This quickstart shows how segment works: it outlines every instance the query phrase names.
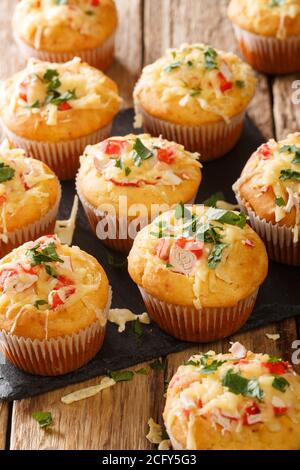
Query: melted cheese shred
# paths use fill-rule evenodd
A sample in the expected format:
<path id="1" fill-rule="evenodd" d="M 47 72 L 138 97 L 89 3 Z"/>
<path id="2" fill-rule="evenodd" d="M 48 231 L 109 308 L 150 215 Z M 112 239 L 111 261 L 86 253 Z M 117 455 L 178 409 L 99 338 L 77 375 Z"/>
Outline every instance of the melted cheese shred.
<path id="1" fill-rule="evenodd" d="M 0 163 L 9 167 L 14 171 L 13 178 L 0 183 L 0 198 L 1 202 L 0 217 L 0 239 L 6 244 L 8 240 L 7 235 L 7 217 L 13 218 L 15 214 L 22 206 L 26 206 L 28 200 L 34 198 L 34 200 L 40 204 L 43 200 L 47 200 L 49 195 L 41 191 L 39 187 L 40 183 L 44 181 L 56 179 L 54 173 L 47 173 L 43 163 L 35 159 L 27 158 L 24 150 L 20 149 L 11 148 L 8 141 L 4 140 L 0 146 Z"/>
<path id="2" fill-rule="evenodd" d="M 300 378 L 287 363 L 280 362 L 279 368 L 283 369 L 284 374 L 278 377 L 288 382 L 283 392 L 273 387 L 274 375 L 272 371 L 272 366 L 276 371 L 276 363 L 271 363 L 271 357 L 265 354 L 255 354 L 249 351 L 242 357 L 237 357 L 233 354 L 216 354 L 213 350 L 204 355 L 195 355 L 187 362 L 192 365 L 181 366 L 169 384 L 167 395 L 167 403 L 164 415 L 166 427 L 170 435 L 175 421 L 179 420 L 182 426 L 186 431 L 186 449 L 193 450 L 197 449 L 195 438 L 195 420 L 197 416 L 209 422 L 212 428 L 222 434 L 227 433 L 239 435 L 245 426 L 265 426 L 272 432 L 280 432 L 282 428 L 280 416 L 284 415 L 294 423 L 300 424 Z M 225 386 L 223 382 L 224 378 L 229 371 L 239 375 L 248 380 L 256 380 L 263 396 L 260 401 L 253 397 L 246 396 Z M 218 362 L 218 367 L 209 373 L 205 371 L 201 361 L 209 366 L 214 361 Z"/>
<path id="3" fill-rule="evenodd" d="M 298 243 L 300 227 L 300 133 L 291 134 L 284 140 L 277 142 L 273 139 L 258 149 L 253 158 L 256 158 L 256 165 L 254 169 L 252 165 L 246 166 L 240 178 L 233 187 L 237 194 L 243 185 L 251 180 L 252 188 L 258 190 L 258 196 L 262 192 L 271 187 L 274 193 L 274 209 L 276 223 L 280 222 L 295 209 L 295 223 L 293 228 L 294 236 L 294 243 Z M 282 178 L 288 171 L 292 176 L 294 171 L 297 176 Z M 280 205 L 276 204 L 276 200 L 281 200 Z M 299 151 L 297 158 L 295 150 Z"/>
<path id="4" fill-rule="evenodd" d="M 70 247 L 61 244 L 56 235 L 43 237 L 35 242 L 29 242 L 15 250 L 2 261 L 0 268 L 0 309 L 5 312 L 5 318 L 13 320 L 11 332 L 15 330 L 21 316 L 31 313 L 35 308 L 44 314 L 45 328 L 45 339 L 48 339 L 48 326 L 49 314 L 60 309 L 67 309 L 80 302 L 90 309 L 94 310 L 100 323 L 104 325 L 106 321 L 106 313 L 94 305 L 89 299 L 89 294 L 97 291 L 101 284 L 102 275 L 100 271 L 96 271 L 94 262 L 86 256 L 84 263 L 82 261 L 82 251 L 76 246 Z M 43 264 L 30 267 L 30 261 L 26 252 L 39 244 L 43 248 L 47 247 L 50 243 L 54 243 L 57 254 L 63 262 L 48 262 L 55 277 L 48 273 Z M 56 304 L 50 305 L 51 295 L 59 293 L 60 301 Z M 45 302 L 37 307 L 36 302 L 41 300 Z M 13 271 L 12 276 L 6 274 Z M 5 261 L 9 256 L 9 261 Z"/>

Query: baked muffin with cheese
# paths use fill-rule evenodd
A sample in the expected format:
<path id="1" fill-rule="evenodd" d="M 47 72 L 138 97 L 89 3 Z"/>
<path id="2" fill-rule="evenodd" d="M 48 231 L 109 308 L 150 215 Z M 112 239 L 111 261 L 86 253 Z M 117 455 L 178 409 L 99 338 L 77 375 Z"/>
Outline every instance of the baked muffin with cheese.
<path id="1" fill-rule="evenodd" d="M 15 365 L 26 372 L 42 375 L 61 375 L 80 367 L 90 360 L 99 350 L 103 342 L 111 296 L 108 280 L 103 269 L 96 259 L 74 246 L 70 247 L 62 244 L 56 235 L 49 235 L 27 243 L 14 250 L 0 261 L 0 347 L 5 356 Z"/>
<path id="2" fill-rule="evenodd" d="M 109 135 L 113 118 L 119 110 L 121 102 L 116 84 L 101 72 L 85 63 L 81 62 L 80 58 L 75 58 L 71 61 L 63 64 L 44 62 L 33 59 L 28 60 L 27 67 L 2 83 L 0 90 L 1 118 L 5 134 L 14 145 L 25 149 L 28 154 L 47 163 L 56 173 L 60 179 L 70 179 L 74 177 L 79 165 L 79 158 L 87 144 L 97 143 Z"/>
<path id="3" fill-rule="evenodd" d="M 163 330 L 179 339 L 187 341 L 207 342 L 226 337 L 238 330 L 246 321 L 253 310 L 259 288 L 266 278 L 268 269 L 268 260 L 264 244 L 258 236 L 246 223 L 246 216 L 242 213 L 202 206 L 184 206 L 180 204 L 174 210 L 163 214 L 137 235 L 128 259 L 129 274 L 140 290 L 150 316 Z"/>
<path id="4" fill-rule="evenodd" d="M 12 24 L 15 39 L 23 56 L 27 58 L 34 57 L 41 60 L 52 62 L 64 62 L 72 60 L 74 56 L 79 56 L 84 61 L 95 67 L 105 70 L 112 62 L 114 54 L 115 33 L 118 21 L 117 12 L 114 0 L 21 0 L 16 6 Z"/>
<path id="5" fill-rule="evenodd" d="M 182 145 L 159 138 L 153 138 L 149 134 L 110 138 L 94 146 L 88 146 L 81 160 L 81 165 L 77 178 L 77 191 L 82 202 L 93 231 L 111 248 L 128 253 L 131 247 L 136 234 L 140 228 L 146 225 L 161 212 L 168 210 L 179 202 L 188 203 L 193 202 L 197 193 L 201 180 L 201 165 L 198 160 L 200 154 L 193 154 L 186 151 Z"/>
<path id="6" fill-rule="evenodd" d="M 220 157 L 229 151 L 236 143 L 241 133 L 245 111 L 255 92 L 256 80 L 251 68 L 232 53 L 224 52 L 203 44 L 183 45 L 178 49 L 168 50 L 164 56 L 149 66 L 145 67 L 134 91 L 134 98 L 137 116 L 141 118 L 146 131 L 154 135 L 162 135 L 166 138 L 183 144 L 188 150 L 199 152 L 203 161 Z"/>
<path id="7" fill-rule="evenodd" d="M 55 175 L 43 162 L 27 157 L 23 149 L 19 149 L 11 148 L 7 140 L 4 140 L 0 146 L 0 259 L 2 257 L 18 246 L 32 239 L 32 237 L 38 237 L 47 233 L 54 231 L 55 223 L 61 196 L 61 191 L 59 181 Z"/>
<path id="8" fill-rule="evenodd" d="M 287 264 L 300 265 L 300 133 L 290 134 L 286 139 L 279 142 L 272 140 L 262 146 L 251 156 L 244 169 L 240 178 L 233 187 L 239 202 L 249 216 L 252 226 L 265 242 L 270 256 L 273 260 Z"/>
<path id="9" fill-rule="evenodd" d="M 227 354 L 217 354 L 213 351 L 193 356 L 177 370 L 168 387 L 166 403 L 163 415 L 165 424 L 174 449 L 201 450 L 300 450 L 300 378 L 289 363 L 268 354 L 255 353 L 248 351 L 240 343 L 234 343 Z"/>
<path id="10" fill-rule="evenodd" d="M 229 6 L 228 13 L 229 17 L 233 24 L 236 36 L 245 59 L 257 70 L 261 72 L 273 74 L 280 74 L 291 73 L 300 71 L 300 4 L 299 0 L 231 0 Z"/>

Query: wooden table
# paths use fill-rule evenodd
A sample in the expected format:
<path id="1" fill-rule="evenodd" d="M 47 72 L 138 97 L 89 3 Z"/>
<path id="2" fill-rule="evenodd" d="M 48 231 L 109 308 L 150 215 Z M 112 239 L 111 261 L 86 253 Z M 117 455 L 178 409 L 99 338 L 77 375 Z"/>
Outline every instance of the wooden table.
<path id="1" fill-rule="evenodd" d="M 184 360 L 199 350 L 199 346 L 193 346 L 188 351 L 167 356 L 165 371 L 150 371 L 148 376 L 135 376 L 132 382 L 123 382 L 93 398 L 68 406 L 60 402 L 61 396 L 78 388 L 99 383 L 99 378 L 80 385 L 75 385 L 37 397 L 19 401 L 10 404 L 0 403 L 0 449 L 124 449 L 150 449 L 154 447 L 146 440 L 147 422 L 150 417 L 159 423 L 163 411 L 165 383 Z M 237 46 L 226 14 L 227 0 L 117 0 L 119 10 L 120 24 L 117 41 L 117 59 L 109 73 L 119 84 L 125 107 L 132 107 L 132 89 L 143 66 L 155 60 L 169 47 L 177 46 L 184 42 L 206 42 L 222 49 L 237 51 Z M 300 131 L 300 107 L 292 104 L 292 83 L 298 77 L 289 76 L 270 79 L 260 75 L 258 91 L 250 109 L 250 115 L 266 138 L 274 137 L 283 138 L 288 132 Z M 230 338 L 240 341 L 248 348 L 258 352 L 264 351 L 291 360 L 293 341 L 299 338 L 300 320 L 293 319 Z M 0 78 L 4 78 L 23 65 L 13 41 L 9 22 L 16 0 L 1 0 L 0 33 Z M 30 415 L 35 411 L 52 411 L 55 423 L 50 432 L 41 431 Z M 229 343 L 228 339 L 216 344 L 203 346 L 201 350 L 227 351 Z M 265 333 L 280 333 L 280 338 L 277 342 L 267 339 Z"/>

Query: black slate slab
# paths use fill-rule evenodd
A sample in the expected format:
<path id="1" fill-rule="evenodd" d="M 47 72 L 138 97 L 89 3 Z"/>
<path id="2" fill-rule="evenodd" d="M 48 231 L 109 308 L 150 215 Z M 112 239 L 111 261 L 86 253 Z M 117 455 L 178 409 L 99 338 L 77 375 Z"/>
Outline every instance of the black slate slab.
<path id="1" fill-rule="evenodd" d="M 89 364 L 77 371 L 61 377 L 52 378 L 31 376 L 20 371 L 8 363 L 0 365 L 0 399 L 13 400 L 32 396 L 75 383 L 103 374 L 108 370 L 114 370 L 121 369 L 171 353 L 183 350 L 191 345 L 174 339 L 163 332 L 154 324 L 143 326 L 143 339 L 138 343 L 133 332 L 132 324 L 127 324 L 126 331 L 122 334 L 118 334 L 116 325 L 109 324 L 106 338 L 102 349 L 99 353 Z M 260 291 L 257 303 L 253 314 L 243 330 L 249 330 L 288 318 L 300 315 L 299 269 L 271 263 L 269 276 Z M 204 179 L 196 201 L 202 202 L 213 193 L 222 190 L 229 202 L 235 202 L 231 186 L 237 178 L 250 155 L 264 140 L 260 133 L 248 117 L 241 139 L 235 149 L 222 159 L 204 165 Z M 111 267 L 108 262 L 107 251 L 96 237 L 90 231 L 81 207 L 73 243 L 95 256 L 101 263 L 107 271 L 113 290 L 113 307 L 129 308 L 136 313 L 142 313 L 145 309 L 138 290 L 127 274 L 126 269 L 121 270 Z M 114 123 L 113 135 L 124 135 L 132 131 L 133 111 L 127 110 L 120 113 Z M 63 198 L 60 211 L 60 218 L 67 218 L 71 208 L 75 191 L 73 182 L 65 182 L 63 186 Z M 0 363 L 4 359 L 0 357 Z"/>

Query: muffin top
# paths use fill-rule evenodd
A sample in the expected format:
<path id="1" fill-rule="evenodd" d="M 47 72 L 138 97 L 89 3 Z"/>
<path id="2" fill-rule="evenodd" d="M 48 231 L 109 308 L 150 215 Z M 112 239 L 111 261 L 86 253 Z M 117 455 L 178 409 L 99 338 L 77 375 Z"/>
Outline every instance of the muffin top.
<path id="1" fill-rule="evenodd" d="M 109 286 L 107 276 L 97 260 L 75 246 L 71 247 L 62 244 L 56 235 L 48 235 L 33 242 L 29 242 L 14 250 L 0 261 L 0 328 L 22 337 L 42 340 L 76 333 L 97 321 L 104 325 L 106 321 L 106 308 L 109 298 Z"/>
<path id="2" fill-rule="evenodd" d="M 250 158 L 245 167 L 240 178 L 235 184 L 233 188 L 241 197 L 250 208 L 255 211 L 259 217 L 275 224 L 285 225 L 294 227 L 295 237 L 296 242 L 299 238 L 300 216 L 300 133 L 291 134 L 284 140 L 278 142 L 271 140 L 267 143 L 262 145 Z"/>
<path id="3" fill-rule="evenodd" d="M 117 12 L 114 0 L 21 0 L 16 7 L 13 19 L 13 28 L 15 33 L 24 41 L 36 49 L 40 49 L 50 52 L 74 52 L 96 47 L 103 43 L 107 38 L 113 34 L 117 27 Z"/>
<path id="4" fill-rule="evenodd" d="M 179 204 L 175 210 L 163 214 L 138 234 L 129 256 L 129 272 L 133 280 L 150 294 L 162 301 L 181 306 L 210 307 L 231 307 L 255 292 L 267 275 L 268 261 L 264 244 L 258 236 L 246 223 L 246 217 L 240 213 L 201 206 L 195 206 L 185 207 Z"/>
<path id="5" fill-rule="evenodd" d="M 55 142 L 63 140 L 68 140 L 87 135 L 109 124 L 119 110 L 121 101 L 116 84 L 99 70 L 81 62 L 80 58 L 75 58 L 71 61 L 62 64 L 45 62 L 34 59 L 30 59 L 25 69 L 3 82 L 0 91 L 1 117 L 8 129 L 25 138 L 36 140 Z"/>
<path id="6" fill-rule="evenodd" d="M 268 354 L 256 354 L 246 350 L 240 343 L 235 343 L 228 354 L 217 354 L 213 351 L 194 356 L 182 366 L 178 370 L 170 382 L 167 393 L 167 399 L 164 416 L 167 431 L 180 448 L 192 450 L 245 449 L 269 450 L 274 449 L 300 449 L 300 379 L 289 363 Z"/>
<path id="7" fill-rule="evenodd" d="M 229 18 L 241 28 L 253 33 L 270 37 L 275 37 L 282 39 L 300 34 L 300 0 L 231 0 L 228 11 Z"/>
<path id="8" fill-rule="evenodd" d="M 7 242 L 7 233 L 18 229 L 37 221 L 47 214 L 55 205 L 60 195 L 60 188 L 58 180 L 53 172 L 43 162 L 30 158 L 26 157 L 24 150 L 11 148 L 7 140 L 4 140 L 0 147 L 0 241 Z"/>
<path id="9" fill-rule="evenodd" d="M 126 196 L 128 209 L 135 204 L 143 203 L 149 212 L 152 204 L 162 204 L 166 203 L 172 206 L 180 201 L 189 202 L 196 193 L 201 180 L 201 165 L 198 160 L 199 155 L 188 152 L 181 145 L 159 138 L 154 138 L 146 134 L 137 136 L 132 134 L 124 137 L 116 137 L 108 139 L 96 145 L 87 147 L 81 161 L 81 166 L 78 176 L 78 188 L 84 197 L 93 207 L 98 208 L 103 205 L 112 204 L 119 214 L 119 200 L 120 196 Z"/>
<path id="10" fill-rule="evenodd" d="M 144 111 L 157 118 L 177 124 L 195 126 L 224 120 L 229 122 L 232 117 L 244 111 L 254 94 L 256 82 L 254 74 L 250 66 L 244 63 L 234 54 L 217 50 L 209 46 L 200 44 L 183 45 L 178 49 L 171 49 L 167 51 L 165 56 L 161 58 L 154 63 L 144 68 L 142 75 L 135 88 L 134 95 L 137 111 Z"/>

